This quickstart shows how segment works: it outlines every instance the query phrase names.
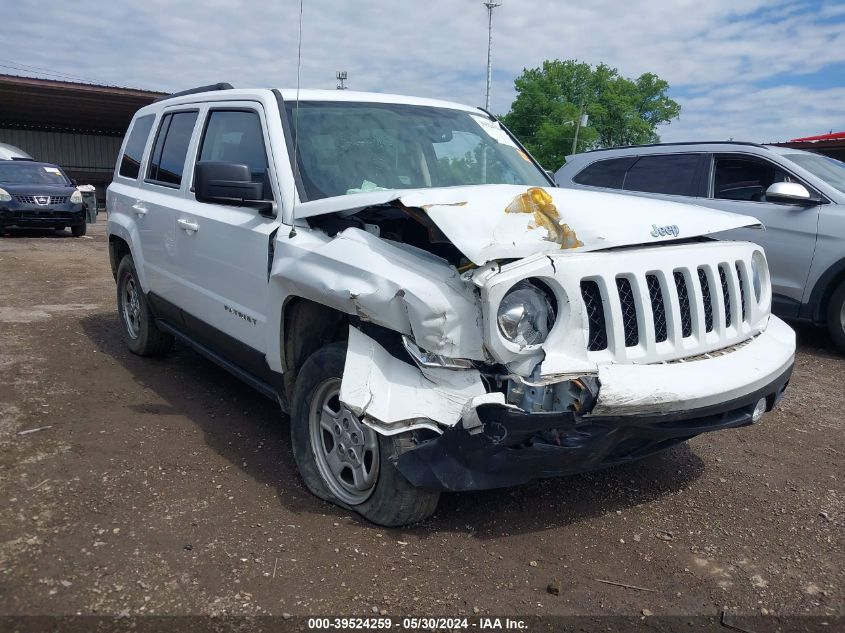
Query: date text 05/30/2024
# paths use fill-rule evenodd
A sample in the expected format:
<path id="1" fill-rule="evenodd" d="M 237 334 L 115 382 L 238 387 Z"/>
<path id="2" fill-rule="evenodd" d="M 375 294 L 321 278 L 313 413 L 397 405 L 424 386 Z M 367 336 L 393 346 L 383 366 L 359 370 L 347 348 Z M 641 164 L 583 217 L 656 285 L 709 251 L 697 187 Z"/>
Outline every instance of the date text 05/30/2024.
<path id="1" fill-rule="evenodd" d="M 524 620 L 508 618 L 488 617 L 482 617 L 475 619 L 464 618 L 408 617 L 398 620 L 388 617 L 367 618 L 363 617 L 350 617 L 348 618 L 308 618 L 307 623 L 308 630 L 359 630 L 364 629 L 387 630 L 393 629 L 408 630 L 450 630 L 467 629 L 490 630 L 527 630 L 527 624 Z"/>

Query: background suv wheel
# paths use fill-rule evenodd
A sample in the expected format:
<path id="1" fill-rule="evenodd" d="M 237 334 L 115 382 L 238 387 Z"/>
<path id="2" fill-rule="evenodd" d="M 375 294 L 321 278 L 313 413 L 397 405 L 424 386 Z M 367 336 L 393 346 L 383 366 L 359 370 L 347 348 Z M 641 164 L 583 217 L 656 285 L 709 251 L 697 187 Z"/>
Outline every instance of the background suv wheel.
<path id="1" fill-rule="evenodd" d="M 845 352 L 845 282 L 842 282 L 834 292 L 828 305 L 827 316 L 827 326 L 834 341 L 841 351 Z"/>

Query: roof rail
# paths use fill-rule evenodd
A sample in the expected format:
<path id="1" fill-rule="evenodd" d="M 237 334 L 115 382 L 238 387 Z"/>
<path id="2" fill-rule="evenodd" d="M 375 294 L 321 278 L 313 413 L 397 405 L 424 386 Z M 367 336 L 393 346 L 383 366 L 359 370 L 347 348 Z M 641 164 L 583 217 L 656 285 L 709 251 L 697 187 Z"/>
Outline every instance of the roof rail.
<path id="1" fill-rule="evenodd" d="M 204 92 L 224 90 L 230 90 L 234 88 L 229 82 L 220 82 L 219 83 L 202 86 L 170 94 L 156 99 L 154 103 L 178 97 Z"/>
<path id="2" fill-rule="evenodd" d="M 684 146 L 695 145 L 734 145 L 751 146 L 761 148 L 768 148 L 767 145 L 752 142 L 738 141 L 701 141 L 679 142 L 653 143 L 649 144 L 616 146 L 591 150 L 582 153 L 599 152 L 608 150 L 627 149 L 646 147 Z"/>

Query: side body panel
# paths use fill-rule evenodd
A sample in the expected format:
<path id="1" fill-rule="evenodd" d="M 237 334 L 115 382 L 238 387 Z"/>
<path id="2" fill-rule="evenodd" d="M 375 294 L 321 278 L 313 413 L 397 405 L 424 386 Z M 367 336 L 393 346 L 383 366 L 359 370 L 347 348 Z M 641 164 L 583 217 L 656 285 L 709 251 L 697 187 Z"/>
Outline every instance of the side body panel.
<path id="1" fill-rule="evenodd" d="M 201 110 L 196 132 L 188 152 L 188 159 L 182 200 L 174 210 L 174 277 L 179 287 L 177 303 L 186 314 L 262 353 L 268 344 L 267 330 L 269 261 L 272 235 L 280 227 L 276 217 L 264 217 L 253 208 L 198 202 L 192 190 L 192 177 L 207 114 L 211 108 L 205 104 Z M 258 101 L 229 101 L 219 104 L 220 108 L 248 109 L 260 114 L 265 135 L 265 145 L 269 144 L 263 108 Z M 275 172 L 271 156 L 269 160 L 269 173 Z M 276 190 L 275 178 L 270 178 Z"/>

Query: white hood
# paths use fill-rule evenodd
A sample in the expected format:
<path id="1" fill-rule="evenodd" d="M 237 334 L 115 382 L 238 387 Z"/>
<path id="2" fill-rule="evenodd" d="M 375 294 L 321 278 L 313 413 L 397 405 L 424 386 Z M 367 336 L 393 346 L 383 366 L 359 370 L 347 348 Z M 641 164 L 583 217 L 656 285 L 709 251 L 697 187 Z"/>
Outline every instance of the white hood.
<path id="1" fill-rule="evenodd" d="M 679 240 L 749 226 L 762 226 L 754 217 L 718 211 L 697 206 L 628 195 L 549 187 L 543 188 L 512 185 L 483 185 L 477 186 L 369 192 L 335 197 L 301 204 L 296 207 L 296 218 L 304 218 L 335 212 L 350 214 L 367 207 L 396 201 L 407 207 L 421 208 L 453 244 L 470 260 L 479 266 L 493 260 L 522 258 L 533 254 L 558 252 L 562 249 L 585 252 L 623 246 Z"/>

